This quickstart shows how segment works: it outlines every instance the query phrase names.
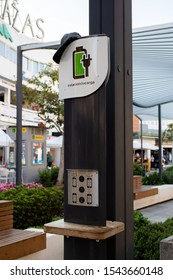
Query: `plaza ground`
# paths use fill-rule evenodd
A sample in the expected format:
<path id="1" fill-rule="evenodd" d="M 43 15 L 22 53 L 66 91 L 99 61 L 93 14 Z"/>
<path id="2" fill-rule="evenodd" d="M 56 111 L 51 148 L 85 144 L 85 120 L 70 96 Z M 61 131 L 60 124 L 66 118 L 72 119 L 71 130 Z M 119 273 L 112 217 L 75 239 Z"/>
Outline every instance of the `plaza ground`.
<path id="1" fill-rule="evenodd" d="M 148 207 L 139 210 L 143 215 L 144 217 L 148 218 L 151 222 L 155 223 L 156 222 L 163 222 L 169 218 L 173 218 L 173 200 L 171 200 L 161 203 Z"/>

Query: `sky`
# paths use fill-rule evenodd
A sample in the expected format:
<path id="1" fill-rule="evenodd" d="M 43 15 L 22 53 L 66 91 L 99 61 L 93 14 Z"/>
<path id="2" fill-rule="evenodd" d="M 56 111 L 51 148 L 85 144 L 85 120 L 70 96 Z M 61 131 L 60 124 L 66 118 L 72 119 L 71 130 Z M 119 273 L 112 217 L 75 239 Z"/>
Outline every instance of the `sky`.
<path id="1" fill-rule="evenodd" d="M 44 41 L 47 42 L 60 40 L 65 33 L 74 32 L 74 31 L 78 32 L 82 36 L 88 35 L 88 21 L 89 14 L 88 10 L 89 0 L 51 0 L 47 1 L 39 0 L 18 0 L 18 5 L 20 12 L 21 21 L 25 20 L 27 14 L 29 13 L 32 21 L 34 21 L 39 18 L 41 18 L 45 21 L 42 25 L 45 33 Z M 173 22 L 173 0 L 132 0 L 132 24 L 133 28 L 141 27 Z M 12 3 L 12 0 L 8 1 Z"/>
<path id="2" fill-rule="evenodd" d="M 160 24 L 169 23 L 173 23 L 173 0 L 132 0 L 132 20 L 133 28 L 156 25 Z"/>
<path id="3" fill-rule="evenodd" d="M 88 0 L 29 0 L 18 0 L 20 10 L 20 14 L 26 16 L 27 13 L 29 13 L 32 20 L 37 20 L 35 19 L 41 18 L 45 21 L 43 25 L 45 34 L 44 42 L 55 41 L 60 40 L 65 33 L 78 32 L 82 36 L 88 35 L 88 19 L 89 15 L 88 10 Z"/>

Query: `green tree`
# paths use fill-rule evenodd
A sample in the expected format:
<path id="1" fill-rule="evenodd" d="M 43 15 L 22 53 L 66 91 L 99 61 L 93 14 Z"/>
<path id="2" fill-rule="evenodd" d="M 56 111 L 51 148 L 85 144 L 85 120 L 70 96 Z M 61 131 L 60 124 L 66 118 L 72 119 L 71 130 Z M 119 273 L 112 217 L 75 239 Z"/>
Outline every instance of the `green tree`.
<path id="1" fill-rule="evenodd" d="M 169 127 L 165 129 L 162 135 L 162 138 L 165 139 L 173 141 L 173 123 L 172 123 L 167 126 Z"/>
<path id="2" fill-rule="evenodd" d="M 58 68 L 53 66 L 52 64 L 49 64 L 43 71 L 29 79 L 27 85 L 23 85 L 22 93 L 23 99 L 23 103 L 26 104 L 36 111 L 37 111 L 38 115 L 43 121 L 46 125 L 47 128 L 55 128 L 59 133 L 63 135 L 64 129 L 64 105 L 63 101 L 59 99 L 58 88 Z M 61 151 L 61 158 L 57 184 L 61 185 L 63 181 L 64 167 L 64 144 Z"/>
<path id="3" fill-rule="evenodd" d="M 168 126 L 164 131 L 162 135 L 162 139 L 172 141 L 172 152 L 173 150 L 173 123 L 169 123 L 171 124 L 168 124 Z M 173 162 L 173 156 L 172 158 L 172 164 Z"/>

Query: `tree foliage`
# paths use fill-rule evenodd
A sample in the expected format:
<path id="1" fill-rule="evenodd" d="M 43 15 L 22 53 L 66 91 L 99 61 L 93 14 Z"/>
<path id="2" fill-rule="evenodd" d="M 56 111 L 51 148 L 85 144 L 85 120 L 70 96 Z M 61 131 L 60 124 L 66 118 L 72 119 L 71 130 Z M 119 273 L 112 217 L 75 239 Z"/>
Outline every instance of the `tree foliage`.
<path id="1" fill-rule="evenodd" d="M 47 128 L 54 128 L 59 132 L 63 133 L 64 110 L 63 101 L 59 100 L 58 87 L 58 68 L 52 67 L 54 65 L 50 64 L 44 68 L 42 72 L 41 72 L 29 79 L 27 85 L 23 85 L 22 92 L 22 97 L 23 103 L 31 108 L 31 109 L 36 110 L 39 116 L 46 124 Z"/>
<path id="2" fill-rule="evenodd" d="M 163 140 L 164 139 L 171 140 L 172 142 L 173 138 L 173 123 L 172 123 L 170 124 L 169 124 L 167 129 L 165 129 L 162 135 Z"/>
<path id="3" fill-rule="evenodd" d="M 54 128 L 63 135 L 64 129 L 64 103 L 59 99 L 58 86 L 58 68 L 53 66 L 54 65 L 50 64 L 44 68 L 42 72 L 41 72 L 29 79 L 27 85 L 23 85 L 22 92 L 22 97 L 24 106 L 28 105 L 32 109 L 36 111 L 38 115 L 43 121 L 48 129 Z M 58 185 L 61 185 L 63 181 L 64 167 L 64 145 L 62 145 L 61 153 L 61 157 L 59 170 L 57 182 Z"/>

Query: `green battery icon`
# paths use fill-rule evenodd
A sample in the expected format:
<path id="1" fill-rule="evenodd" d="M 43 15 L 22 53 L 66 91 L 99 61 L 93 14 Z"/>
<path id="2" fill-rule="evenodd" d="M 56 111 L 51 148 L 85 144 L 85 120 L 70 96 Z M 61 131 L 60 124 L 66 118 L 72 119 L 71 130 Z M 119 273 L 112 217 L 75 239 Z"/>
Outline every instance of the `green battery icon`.
<path id="1" fill-rule="evenodd" d="M 81 47 L 76 47 L 76 49 L 73 53 L 73 78 L 75 79 L 84 78 L 88 76 L 88 69 L 90 65 L 90 64 L 91 59 L 89 54 L 87 58 L 87 50 L 82 47 L 84 46 L 79 46 Z"/>
<path id="2" fill-rule="evenodd" d="M 83 78 L 85 77 L 85 68 L 82 61 L 83 57 L 83 55 L 87 54 L 87 52 L 81 45 L 80 47 L 76 47 L 76 49 L 73 53 L 73 77 L 74 79 Z"/>

